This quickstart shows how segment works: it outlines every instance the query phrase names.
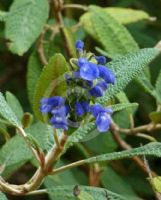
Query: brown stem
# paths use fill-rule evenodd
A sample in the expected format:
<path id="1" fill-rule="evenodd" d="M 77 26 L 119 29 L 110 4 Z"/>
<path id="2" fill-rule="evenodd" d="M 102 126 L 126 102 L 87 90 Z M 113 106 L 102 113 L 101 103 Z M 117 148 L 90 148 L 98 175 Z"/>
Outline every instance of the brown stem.
<path id="1" fill-rule="evenodd" d="M 161 129 L 161 124 L 156 124 L 150 123 L 146 125 L 145 125 L 130 129 L 127 129 L 121 128 L 117 126 L 118 131 L 127 135 L 134 135 L 140 132 L 152 132 L 150 131 Z"/>
<path id="2" fill-rule="evenodd" d="M 64 44 L 67 54 L 69 58 L 73 57 L 73 54 L 71 48 L 70 50 L 70 45 L 68 39 L 67 35 L 66 37 L 64 22 L 63 21 L 61 10 L 62 12 L 63 5 L 63 1 L 61 0 L 53 0 L 52 2 L 53 6 L 53 10 L 54 10 L 55 17 L 59 26 L 60 33 L 64 42 Z"/>
<path id="3" fill-rule="evenodd" d="M 59 148 L 55 145 L 48 153 L 45 158 L 45 162 L 44 166 L 40 166 L 37 170 L 33 176 L 26 184 L 20 185 L 15 185 L 7 183 L 7 182 L 0 177 L 0 189 L 5 192 L 10 194 L 17 195 L 23 195 L 28 193 L 31 191 L 35 190 L 40 187 L 45 177 L 46 176 L 51 172 L 53 167 L 56 163 L 57 161 L 60 157 L 63 152 L 63 148 L 65 144 L 67 139 L 67 135 L 64 134 L 60 140 L 60 147 L 62 148 Z"/>
<path id="4" fill-rule="evenodd" d="M 47 30 L 48 30 L 47 27 L 45 27 L 40 36 L 38 40 L 37 49 L 40 59 L 43 65 L 47 65 L 48 63 L 44 50 L 43 43 L 44 45 L 44 36 Z"/>
<path id="5" fill-rule="evenodd" d="M 114 139 L 122 149 L 127 150 L 129 150 L 133 148 L 123 140 L 122 139 L 120 135 L 119 129 L 117 125 L 115 124 L 113 123 L 115 122 L 111 122 L 111 131 Z M 135 156 L 131 158 L 144 172 L 148 174 L 147 168 L 146 167 L 143 161 L 143 160 L 136 156 Z M 154 172 L 152 172 L 152 175 L 156 176 L 156 173 Z"/>

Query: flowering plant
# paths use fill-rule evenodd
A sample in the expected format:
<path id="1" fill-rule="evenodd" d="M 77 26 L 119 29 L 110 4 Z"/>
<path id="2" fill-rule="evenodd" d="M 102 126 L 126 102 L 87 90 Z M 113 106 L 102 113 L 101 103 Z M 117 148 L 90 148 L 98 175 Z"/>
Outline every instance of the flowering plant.
<path id="1" fill-rule="evenodd" d="M 0 93 L 0 200 L 12 200 L 16 198 L 28 200 L 35 199 L 35 194 L 39 200 L 118 200 L 161 199 L 161 181 L 160 176 L 161 140 L 160 136 L 161 124 L 161 81 L 160 58 L 161 46 L 159 41 L 160 35 L 160 29 L 159 20 L 161 3 L 150 0 L 144 3 L 138 0 L 133 1 L 109 1 L 99 2 L 95 5 L 87 5 L 77 4 L 71 0 L 67 3 L 62 0 L 13 0 L 12 3 L 8 1 L 0 1 L 0 59 L 0 68 L 2 72 L 0 76 L 0 85 L 4 90 L 9 90 L 13 92 Z M 154 11 L 158 17 L 158 21 L 140 8 Z M 84 2 L 89 4 L 94 1 Z M 153 159 L 148 158 L 153 155 Z"/>
<path id="2" fill-rule="evenodd" d="M 90 105 L 91 102 L 94 103 L 97 97 L 102 97 L 104 93 L 108 88 L 108 84 L 114 84 L 115 80 L 115 74 L 107 67 L 103 65 L 106 63 L 106 58 L 103 56 L 95 56 L 95 54 L 83 52 L 84 44 L 81 40 L 77 40 L 75 45 L 78 55 L 78 59 L 74 59 L 72 66 L 74 66 L 74 70 L 72 70 L 72 74 L 65 74 L 65 78 L 67 83 L 68 88 L 67 89 L 67 93 L 65 99 L 59 96 L 55 96 L 47 98 L 42 98 L 40 102 L 41 104 L 40 109 L 42 113 L 47 113 L 51 116 L 49 118 L 50 122 L 54 128 L 68 130 L 68 126 L 73 125 L 70 120 L 76 120 L 76 119 L 80 120 L 86 114 L 90 112 L 96 118 L 96 122 L 97 128 L 100 132 L 105 132 L 109 130 L 110 124 L 110 116 L 113 111 L 109 108 L 105 108 L 99 104 Z"/>

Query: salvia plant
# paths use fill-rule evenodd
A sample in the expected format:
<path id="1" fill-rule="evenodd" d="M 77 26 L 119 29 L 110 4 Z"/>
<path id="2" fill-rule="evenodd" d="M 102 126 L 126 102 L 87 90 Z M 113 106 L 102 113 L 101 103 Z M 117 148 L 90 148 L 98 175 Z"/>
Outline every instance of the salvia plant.
<path id="1" fill-rule="evenodd" d="M 29 200 L 33 199 L 52 200 L 122 200 L 161 199 L 161 179 L 160 175 L 161 139 L 160 135 L 161 125 L 161 85 L 160 54 L 161 50 L 159 28 L 159 18 L 157 19 L 141 9 L 146 7 L 153 11 L 153 3 L 156 15 L 160 17 L 160 12 L 156 8 L 161 9 L 161 3 L 156 3 L 152 0 L 146 2 L 121 0 L 114 3 L 107 1 L 103 6 L 101 2 L 85 1 L 80 4 L 76 1 L 50 0 L 14 0 L 0 2 L 0 53 L 0 65 L 2 72 L 0 83 L 2 90 L 0 97 L 0 200 L 21 199 Z M 126 8 L 131 6 L 138 9 Z M 24 88 L 24 79 L 27 83 Z M 4 90 L 10 90 L 12 93 Z"/>

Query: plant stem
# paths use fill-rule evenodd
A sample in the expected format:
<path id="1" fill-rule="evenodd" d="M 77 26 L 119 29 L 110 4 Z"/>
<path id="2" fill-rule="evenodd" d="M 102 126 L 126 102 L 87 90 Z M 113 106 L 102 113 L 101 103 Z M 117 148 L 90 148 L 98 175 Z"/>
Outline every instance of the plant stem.
<path id="1" fill-rule="evenodd" d="M 88 11 L 88 7 L 84 5 L 76 4 L 66 4 L 64 5 L 63 5 L 62 9 L 79 9 L 84 11 Z"/>
<path id="2" fill-rule="evenodd" d="M 60 145 L 57 133 L 56 129 L 54 128 L 53 132 L 54 130 L 54 140 L 56 144 L 59 149 L 61 148 Z"/>
<path id="3" fill-rule="evenodd" d="M 69 58 L 73 57 L 73 54 L 71 49 L 70 48 L 70 41 L 69 43 L 68 38 L 65 32 L 65 28 L 62 15 L 61 10 L 62 12 L 63 5 L 63 1 L 61 0 L 54 0 L 52 1 L 53 5 L 53 6 L 55 17 L 59 26 L 60 33 L 64 42 L 64 44 L 67 54 Z"/>
<path id="4" fill-rule="evenodd" d="M 129 144 L 128 144 L 121 138 L 119 130 L 120 130 L 116 124 L 112 121 L 111 122 L 111 131 L 114 139 L 122 149 L 127 150 L 133 149 L 132 148 Z M 132 157 L 131 159 L 135 161 L 135 162 L 144 172 L 148 174 L 147 168 L 146 167 L 143 161 L 143 160 L 136 156 Z M 156 176 L 156 173 L 154 172 L 151 173 L 155 176 Z"/>
<path id="5" fill-rule="evenodd" d="M 52 170 L 50 174 L 55 174 L 60 172 L 66 170 L 76 167 L 77 167 L 81 165 L 86 164 L 85 160 L 79 160 L 79 161 L 66 165 L 56 169 Z"/>
<path id="6" fill-rule="evenodd" d="M 115 123 L 115 126 L 117 126 L 117 129 L 118 131 L 127 135 L 134 135 L 138 133 L 139 132 L 145 132 L 143 131 L 148 132 L 155 130 L 161 129 L 161 124 L 155 124 L 149 123 L 149 124 L 141 126 L 131 129 L 126 129 L 118 127 Z"/>
<path id="7" fill-rule="evenodd" d="M 47 194 L 47 189 L 40 189 L 42 190 L 38 190 L 32 191 L 26 194 L 27 196 L 32 195 L 36 195 Z"/>

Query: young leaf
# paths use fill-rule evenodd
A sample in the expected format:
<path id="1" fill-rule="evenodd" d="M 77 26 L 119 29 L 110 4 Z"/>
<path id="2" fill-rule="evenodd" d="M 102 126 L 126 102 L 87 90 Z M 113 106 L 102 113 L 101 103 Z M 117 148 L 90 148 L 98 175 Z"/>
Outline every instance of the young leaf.
<path id="1" fill-rule="evenodd" d="M 141 147 L 133 149 L 120 152 L 118 152 L 110 153 L 94 157 L 90 158 L 85 160 L 85 163 L 92 163 L 105 161 L 116 160 L 127 158 L 130 158 L 134 156 L 144 156 L 142 155 L 150 156 L 161 157 L 161 143 L 157 142 L 153 142 L 151 143 L 150 143 Z"/>
<path id="2" fill-rule="evenodd" d="M 20 122 L 11 108 L 10 108 L 2 94 L 1 92 L 0 95 L 0 115 L 8 122 L 13 125 L 17 127 L 20 127 L 21 126 L 21 122 Z"/>
<path id="3" fill-rule="evenodd" d="M 22 120 L 24 112 L 23 113 L 23 109 L 19 101 L 12 93 L 8 92 L 6 92 L 6 98 L 7 102 L 11 109 L 12 109 L 19 120 L 20 121 Z"/>
<path id="4" fill-rule="evenodd" d="M 42 121 L 43 121 L 43 117 L 40 111 L 40 102 L 41 98 L 45 97 L 54 96 L 63 96 L 66 91 L 66 83 L 64 77 L 64 73 L 68 71 L 67 64 L 64 57 L 60 54 L 55 54 L 55 56 L 51 57 L 47 66 L 45 67 L 44 68 L 41 74 L 39 79 L 38 79 L 34 95 L 33 109 L 37 118 L 38 118 Z"/>
<path id="5" fill-rule="evenodd" d="M 97 102 L 100 103 L 104 104 L 114 96 L 125 88 L 128 83 L 134 78 L 142 72 L 144 67 L 152 61 L 158 54 L 158 50 L 157 50 L 154 48 L 146 48 L 148 49 L 143 49 L 135 53 L 127 54 L 127 55 L 120 58 L 116 59 L 109 63 L 109 65 L 112 69 L 116 75 L 116 81 L 114 85 L 110 85 L 109 89 L 103 97 L 97 99 Z"/>
<path id="6" fill-rule="evenodd" d="M 90 195 L 95 199 L 93 200 L 103 200 L 107 199 L 114 200 L 125 200 L 127 199 L 122 196 L 107 190 L 103 188 L 83 186 L 58 186 L 50 189 L 48 189 L 48 193 L 54 198 L 56 199 L 71 200 L 78 200 L 78 199 L 74 193 L 76 187 L 78 187 L 78 193 L 84 192 L 89 194 Z"/>
<path id="7" fill-rule="evenodd" d="M 33 97 L 35 89 L 35 87 L 41 73 L 42 67 L 42 65 L 40 61 L 36 52 L 32 53 L 29 59 L 28 65 L 27 68 L 27 84 L 28 98 L 30 102 L 31 106 L 33 103 Z"/>
<path id="8" fill-rule="evenodd" d="M 19 54 L 17 55 L 22 55 L 29 49 L 32 44 L 37 38 L 41 32 L 46 21 L 48 17 L 49 8 L 49 4 L 47 0 L 33 0 L 35 1 L 29 0 L 15 0 L 11 6 L 10 10 L 7 16 L 6 23 L 6 38 L 10 40 L 10 50 L 14 53 Z"/>

